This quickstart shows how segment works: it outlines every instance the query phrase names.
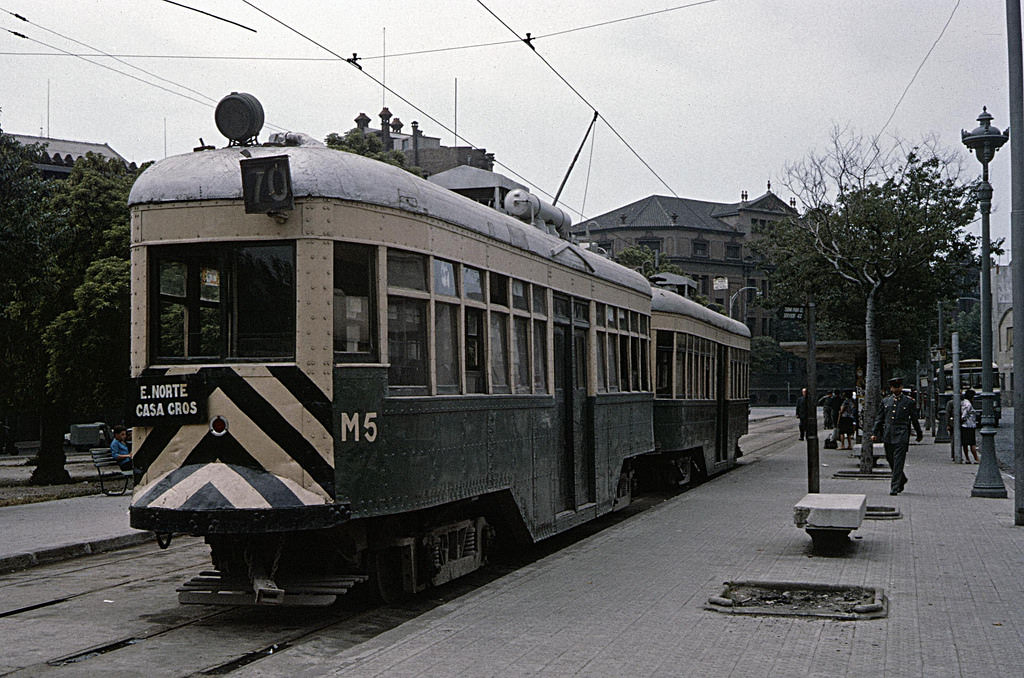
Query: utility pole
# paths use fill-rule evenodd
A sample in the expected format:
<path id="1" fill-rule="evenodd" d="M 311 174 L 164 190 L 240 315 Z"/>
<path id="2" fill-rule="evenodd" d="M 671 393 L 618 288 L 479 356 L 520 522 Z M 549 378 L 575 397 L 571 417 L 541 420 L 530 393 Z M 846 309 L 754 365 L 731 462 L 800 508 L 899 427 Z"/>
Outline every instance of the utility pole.
<path id="1" fill-rule="evenodd" d="M 805 433 L 807 446 L 808 493 L 820 493 L 820 474 L 819 451 L 817 432 L 816 350 L 815 329 L 815 304 L 813 295 L 809 295 L 807 305 L 807 344 L 808 348 L 807 369 L 808 382 L 807 387 L 807 396 L 805 402 Z"/>

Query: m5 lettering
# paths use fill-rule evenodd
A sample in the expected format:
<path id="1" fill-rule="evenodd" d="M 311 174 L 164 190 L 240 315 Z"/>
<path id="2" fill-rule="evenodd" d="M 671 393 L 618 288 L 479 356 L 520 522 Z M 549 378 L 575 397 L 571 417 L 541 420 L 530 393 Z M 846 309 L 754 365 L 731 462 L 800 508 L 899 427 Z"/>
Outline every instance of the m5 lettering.
<path id="1" fill-rule="evenodd" d="M 362 424 L 360 427 L 360 412 L 351 414 L 347 413 L 341 413 L 341 442 L 348 442 L 350 434 L 353 442 L 360 442 L 360 436 L 366 442 L 372 443 L 376 440 L 378 433 L 378 428 L 375 420 L 377 416 L 377 412 L 368 412 L 363 414 Z"/>

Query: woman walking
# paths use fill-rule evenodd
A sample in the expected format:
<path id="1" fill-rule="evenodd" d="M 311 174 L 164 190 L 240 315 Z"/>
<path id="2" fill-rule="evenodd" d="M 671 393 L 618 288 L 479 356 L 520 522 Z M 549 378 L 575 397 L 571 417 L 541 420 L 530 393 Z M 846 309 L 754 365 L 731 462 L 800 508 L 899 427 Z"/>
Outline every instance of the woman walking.
<path id="1" fill-rule="evenodd" d="M 960 426 L 961 430 L 961 444 L 963 455 L 963 463 L 968 464 L 972 463 L 971 456 L 973 456 L 973 463 L 980 463 L 976 443 L 976 432 L 977 424 L 976 411 L 973 405 L 973 399 L 976 394 L 973 390 L 969 389 L 964 394 L 961 404 Z"/>

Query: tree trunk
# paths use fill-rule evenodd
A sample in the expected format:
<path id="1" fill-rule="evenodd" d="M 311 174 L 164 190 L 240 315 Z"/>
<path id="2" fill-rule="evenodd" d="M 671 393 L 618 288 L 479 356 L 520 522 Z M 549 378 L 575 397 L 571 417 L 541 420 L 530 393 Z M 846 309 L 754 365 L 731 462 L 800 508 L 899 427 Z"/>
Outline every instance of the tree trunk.
<path id="1" fill-rule="evenodd" d="M 860 421 L 862 436 L 859 468 L 861 472 L 870 472 L 874 465 L 873 446 L 871 435 L 879 404 L 881 373 L 881 361 L 878 331 L 876 323 L 876 305 L 879 286 L 875 284 L 867 295 L 865 318 L 865 335 L 866 351 L 864 407 L 860 413 Z"/>
<path id="2" fill-rule="evenodd" d="M 37 466 L 30 478 L 30 484 L 37 485 L 67 484 L 71 482 L 71 476 L 65 468 L 66 457 L 64 450 L 64 434 L 67 429 L 67 414 L 62 407 L 51 404 L 43 409 L 40 419 L 40 447 L 37 458 Z"/>

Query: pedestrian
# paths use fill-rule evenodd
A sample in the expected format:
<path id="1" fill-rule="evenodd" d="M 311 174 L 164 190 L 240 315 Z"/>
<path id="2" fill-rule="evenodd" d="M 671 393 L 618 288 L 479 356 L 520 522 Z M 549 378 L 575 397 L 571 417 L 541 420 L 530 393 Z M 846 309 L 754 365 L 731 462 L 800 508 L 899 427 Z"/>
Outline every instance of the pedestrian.
<path id="1" fill-rule="evenodd" d="M 916 430 L 916 442 L 923 440 L 923 433 L 918 420 L 915 400 L 902 393 L 902 379 L 897 377 L 889 380 L 890 394 L 883 399 L 878 414 L 875 419 L 871 438 L 872 442 L 883 441 L 886 457 L 892 472 L 890 495 L 897 495 L 904 490 L 908 480 L 904 470 L 911 426 Z"/>
<path id="2" fill-rule="evenodd" d="M 796 402 L 796 413 L 799 423 L 799 440 L 804 440 L 806 423 L 807 409 L 807 404 L 806 399 L 807 391 L 806 387 L 801 389 L 801 393 Z"/>
<path id="3" fill-rule="evenodd" d="M 954 400 L 951 396 L 945 406 L 945 416 L 947 433 L 950 438 L 950 444 L 951 458 L 954 463 L 957 461 L 955 445 L 954 447 L 955 439 L 953 432 L 953 426 L 958 424 L 959 418 L 955 420 L 953 415 L 954 405 Z"/>
<path id="4" fill-rule="evenodd" d="M 961 445 L 963 456 L 963 464 L 972 464 L 971 458 L 973 455 L 973 463 L 980 463 L 976 443 L 977 411 L 973 405 L 973 400 L 976 394 L 971 388 L 964 393 L 961 403 L 960 425 L 961 429 Z"/>
<path id="5" fill-rule="evenodd" d="M 831 407 L 831 404 L 834 393 L 834 389 L 832 389 L 819 399 L 818 404 L 822 407 L 823 419 L 823 425 L 824 429 L 834 429 L 835 424 Z"/>
<path id="6" fill-rule="evenodd" d="M 848 449 L 852 450 L 856 431 L 856 406 L 852 396 L 853 391 L 844 391 L 839 411 L 838 426 L 840 449 Z"/>
<path id="7" fill-rule="evenodd" d="M 127 429 L 123 426 L 115 426 L 113 434 L 113 439 L 110 445 L 111 455 L 113 459 L 123 471 L 128 471 L 133 470 L 131 451 L 126 441 L 127 437 Z"/>

